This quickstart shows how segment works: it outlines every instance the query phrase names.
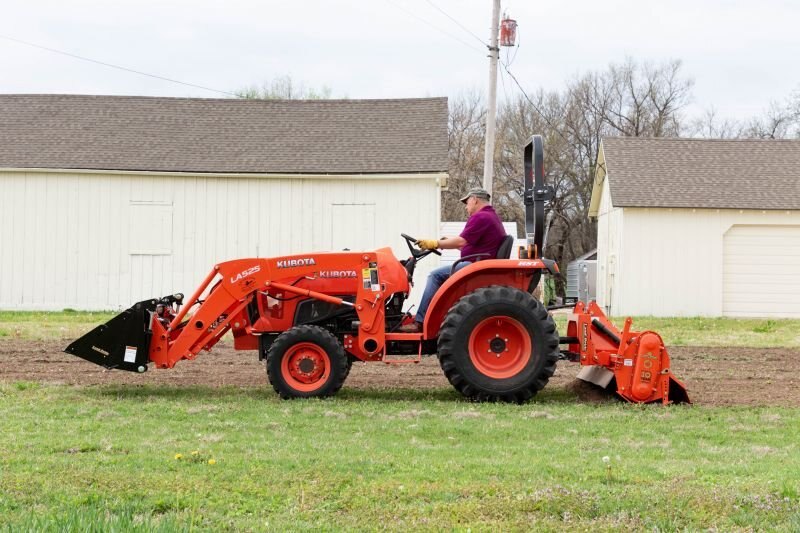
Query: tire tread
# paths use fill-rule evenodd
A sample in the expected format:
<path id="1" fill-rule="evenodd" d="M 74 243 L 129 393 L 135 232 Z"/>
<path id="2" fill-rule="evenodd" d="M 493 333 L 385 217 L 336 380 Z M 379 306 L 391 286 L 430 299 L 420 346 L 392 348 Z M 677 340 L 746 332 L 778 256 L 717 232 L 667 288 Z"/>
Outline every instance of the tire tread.
<path id="1" fill-rule="evenodd" d="M 519 403 L 523 403 L 534 397 L 538 391 L 545 387 L 555 371 L 559 353 L 559 339 L 555 323 L 543 304 L 524 291 L 506 286 L 489 286 L 475 291 L 461 298 L 447 314 L 440 329 L 438 344 L 438 355 L 441 368 L 451 385 L 463 395 L 471 400 L 481 402 L 493 402 L 497 401 Z M 503 393 L 492 391 L 469 379 L 463 368 L 465 355 L 457 353 L 456 341 L 469 333 L 462 330 L 462 326 L 469 315 L 479 312 L 481 308 L 492 303 L 504 303 L 526 308 L 530 311 L 540 330 L 538 334 L 542 353 L 533 355 L 543 358 L 541 368 L 522 385 Z M 533 339 L 535 347 L 537 339 Z"/>

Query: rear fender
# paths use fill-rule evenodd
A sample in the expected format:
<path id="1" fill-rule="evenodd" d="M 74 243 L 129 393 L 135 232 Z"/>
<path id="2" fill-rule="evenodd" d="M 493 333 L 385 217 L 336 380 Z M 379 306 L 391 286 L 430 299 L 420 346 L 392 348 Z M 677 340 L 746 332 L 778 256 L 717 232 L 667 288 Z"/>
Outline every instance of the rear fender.
<path id="1" fill-rule="evenodd" d="M 558 268 L 553 261 L 550 266 L 540 259 L 491 259 L 477 262 L 463 268 L 447 279 L 439 289 L 430 303 L 423 326 L 424 339 L 432 339 L 438 336 L 440 327 L 446 314 L 461 297 L 480 288 L 497 285 L 514 287 L 528 292 L 534 277 L 537 281 L 544 269 L 557 274 Z"/>

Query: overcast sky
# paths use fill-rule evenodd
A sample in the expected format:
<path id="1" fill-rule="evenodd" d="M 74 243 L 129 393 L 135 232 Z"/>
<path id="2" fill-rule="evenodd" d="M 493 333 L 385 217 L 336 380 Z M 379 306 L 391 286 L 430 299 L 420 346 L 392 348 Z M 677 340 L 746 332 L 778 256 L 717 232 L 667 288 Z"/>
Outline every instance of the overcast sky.
<path id="1" fill-rule="evenodd" d="M 287 75 L 311 88 L 331 87 L 333 97 L 374 98 L 453 96 L 470 89 L 486 90 L 489 64 L 481 40 L 488 42 L 492 0 L 247 1 L 161 0 L 3 0 L 0 35 L 140 71 L 224 91 L 232 91 Z M 561 88 L 566 80 L 587 70 L 600 70 L 629 56 L 639 61 L 683 60 L 684 74 L 695 80 L 692 114 L 713 105 L 721 117 L 744 118 L 762 112 L 772 100 L 783 101 L 800 87 L 800 0 L 674 0 L 655 2 L 627 0 L 557 1 L 503 0 L 503 7 L 519 24 L 518 50 L 502 50 L 504 59 L 516 54 L 510 69 L 527 91 Z M 0 38 L 0 93 L 60 93 L 214 97 L 225 95 L 105 67 Z M 498 82 L 498 97 L 513 96 L 518 90 L 506 76 Z M 439 11 L 436 6 L 464 26 L 469 33 Z"/>

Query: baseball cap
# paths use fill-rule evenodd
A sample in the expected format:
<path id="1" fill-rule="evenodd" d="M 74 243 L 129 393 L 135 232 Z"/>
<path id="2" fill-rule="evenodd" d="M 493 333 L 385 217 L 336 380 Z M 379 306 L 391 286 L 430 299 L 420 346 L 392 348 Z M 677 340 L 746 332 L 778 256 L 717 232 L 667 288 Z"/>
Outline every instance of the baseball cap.
<path id="1" fill-rule="evenodd" d="M 483 188 L 477 187 L 469 190 L 467 194 L 459 200 L 465 204 L 469 197 L 473 196 L 480 199 L 488 202 L 490 199 L 490 194 Z"/>

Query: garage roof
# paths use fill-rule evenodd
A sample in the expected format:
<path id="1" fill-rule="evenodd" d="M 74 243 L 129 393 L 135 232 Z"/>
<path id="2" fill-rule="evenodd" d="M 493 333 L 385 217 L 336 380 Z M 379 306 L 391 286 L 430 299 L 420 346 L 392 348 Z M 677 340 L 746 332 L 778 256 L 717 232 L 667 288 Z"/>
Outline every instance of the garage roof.
<path id="1" fill-rule="evenodd" d="M 235 173 L 356 174 L 446 172 L 448 167 L 447 98 L 374 100 L 268 100 L 169 98 L 128 96 L 54 95 L 0 95 L 0 168 L 97 169 L 112 170 Z"/>
<path id="2" fill-rule="evenodd" d="M 764 140 L 742 139 L 735 140 L 660 138 L 612 138 L 603 138 L 602 147 L 613 206 L 618 207 L 725 208 L 771 210 L 800 210 L 800 140 Z"/>

